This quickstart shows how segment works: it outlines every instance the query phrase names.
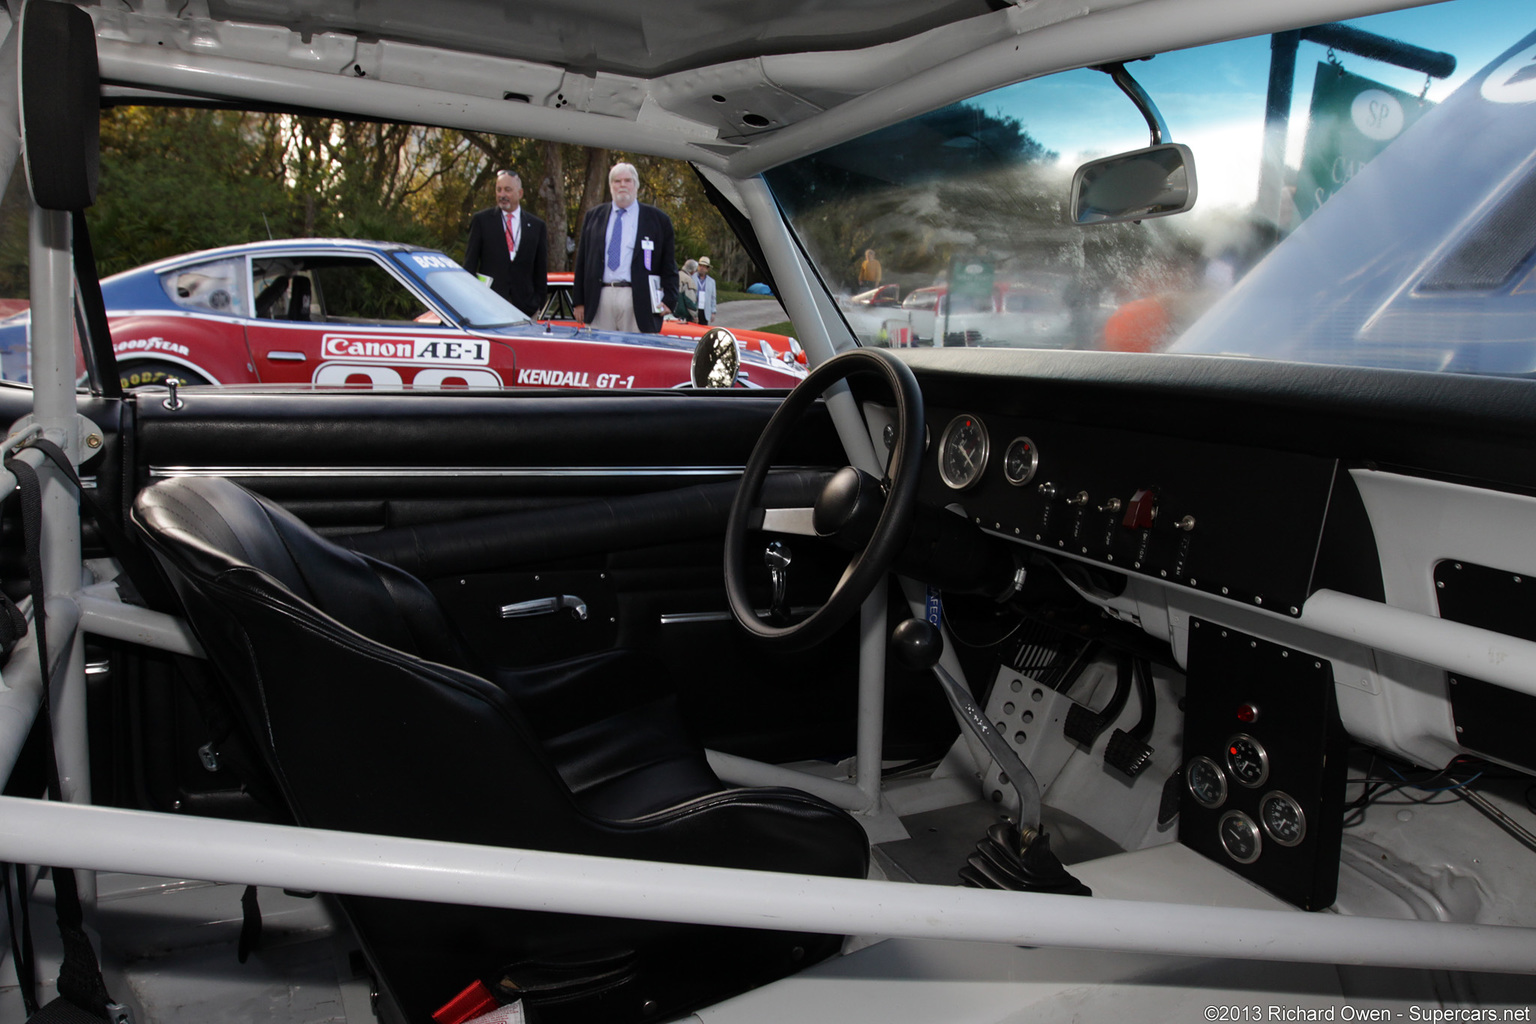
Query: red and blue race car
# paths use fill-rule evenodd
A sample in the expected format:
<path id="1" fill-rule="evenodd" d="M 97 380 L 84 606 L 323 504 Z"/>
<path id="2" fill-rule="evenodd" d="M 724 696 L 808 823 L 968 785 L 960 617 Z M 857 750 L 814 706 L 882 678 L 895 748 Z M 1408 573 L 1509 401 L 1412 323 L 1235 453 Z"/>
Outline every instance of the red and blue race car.
<path id="1" fill-rule="evenodd" d="M 101 282 L 120 376 L 125 387 L 158 384 L 173 376 L 188 384 L 290 383 L 387 389 L 459 387 L 668 388 L 689 384 L 696 339 L 659 334 L 626 334 L 532 320 L 442 253 L 409 245 L 344 239 L 295 239 L 252 243 L 174 257 L 115 275 Z M 738 386 L 788 389 L 804 378 L 803 366 L 742 340 Z M 0 377 L 20 381 L 28 380 L 27 314 L 0 321 Z"/>

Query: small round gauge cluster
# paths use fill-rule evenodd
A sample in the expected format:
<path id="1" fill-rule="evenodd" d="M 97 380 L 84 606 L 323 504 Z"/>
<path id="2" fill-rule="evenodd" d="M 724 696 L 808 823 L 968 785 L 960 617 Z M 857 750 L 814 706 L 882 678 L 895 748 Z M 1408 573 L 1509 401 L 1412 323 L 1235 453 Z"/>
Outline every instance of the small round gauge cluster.
<path id="1" fill-rule="evenodd" d="M 1267 841 L 1287 848 L 1299 846 L 1305 839 L 1308 831 L 1307 816 L 1300 802 L 1283 790 L 1271 789 L 1258 800 L 1256 817 L 1238 808 L 1230 808 L 1220 818 L 1217 827 L 1221 847 L 1237 864 L 1251 864 L 1258 860 Z M 1268 752 L 1260 741 L 1244 732 L 1230 736 L 1223 752 L 1223 764 L 1205 754 L 1192 757 L 1185 767 L 1184 782 L 1189 795 L 1202 807 L 1213 810 L 1222 808 L 1233 793 L 1259 789 L 1270 778 L 1270 761 Z M 1228 781 L 1244 788 L 1233 791 Z"/>
<path id="2" fill-rule="evenodd" d="M 948 423 L 941 436 L 938 449 L 938 466 L 941 478 L 946 485 L 955 490 L 965 490 L 977 485 L 987 468 L 990 452 L 990 438 L 986 427 L 980 417 L 963 412 Z M 1021 488 L 1035 478 L 1039 465 L 1039 452 L 1030 437 L 1021 436 L 1013 439 L 1004 450 L 1002 471 L 1007 483 Z M 887 432 L 886 445 L 890 447 L 890 438 Z"/>
<path id="3" fill-rule="evenodd" d="M 1278 844 L 1288 847 L 1298 846 L 1306 836 L 1307 829 L 1305 813 L 1297 801 L 1286 792 L 1275 790 L 1265 794 L 1260 803 L 1260 817 L 1265 833 Z"/>
<path id="4" fill-rule="evenodd" d="M 1257 825 L 1245 812 L 1234 810 L 1222 816 L 1219 826 L 1219 838 L 1224 849 L 1231 858 L 1241 864 L 1250 864 L 1257 861 L 1262 851 L 1262 839 Z"/>
<path id="5" fill-rule="evenodd" d="M 1014 486 L 1023 486 L 1028 483 L 1035 477 L 1039 463 L 1039 455 L 1038 450 L 1030 438 L 1021 436 L 1014 439 L 1004 452 L 1004 474 L 1008 483 Z"/>

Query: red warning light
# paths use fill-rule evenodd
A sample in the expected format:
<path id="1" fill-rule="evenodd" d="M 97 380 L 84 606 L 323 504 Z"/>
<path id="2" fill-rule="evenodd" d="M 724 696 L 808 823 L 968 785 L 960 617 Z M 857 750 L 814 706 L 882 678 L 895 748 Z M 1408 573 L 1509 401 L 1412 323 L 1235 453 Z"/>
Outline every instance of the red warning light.
<path id="1" fill-rule="evenodd" d="M 1257 721 L 1259 717 L 1259 711 L 1257 707 L 1250 703 L 1245 703 L 1240 705 L 1237 711 L 1237 717 L 1239 721 L 1247 724 L 1251 724 Z"/>

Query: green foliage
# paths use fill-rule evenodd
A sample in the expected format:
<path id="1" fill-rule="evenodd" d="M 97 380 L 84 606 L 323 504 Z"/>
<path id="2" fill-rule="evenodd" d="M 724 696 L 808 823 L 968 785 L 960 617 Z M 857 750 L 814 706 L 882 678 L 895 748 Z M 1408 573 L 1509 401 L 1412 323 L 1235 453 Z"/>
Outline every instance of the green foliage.
<path id="1" fill-rule="evenodd" d="M 106 275 L 181 253 L 275 237 L 346 237 L 421 244 L 462 260 L 471 214 L 493 204 L 495 172 L 503 167 L 520 173 L 526 206 L 550 225 L 550 268 L 569 269 L 561 234 L 575 238 L 587 207 L 606 200 L 606 173 L 613 162 L 626 158 L 641 170 L 643 200 L 660 207 L 674 219 L 678 260 L 710 254 L 718 277 L 757 280 L 757 274 L 726 224 L 708 203 L 694 171 L 682 162 L 510 136 L 319 117 L 177 108 L 119 106 L 104 111 L 101 124 L 101 182 L 97 203 L 87 213 L 100 274 Z M 23 176 L 19 169 L 0 209 L 0 294 L 25 296 L 27 288 L 27 206 Z M 590 164 L 600 189 L 585 189 Z"/>
<path id="2" fill-rule="evenodd" d="M 230 112 L 147 107 L 115 108 L 104 113 L 102 121 L 102 172 L 97 204 L 87 214 L 100 274 L 105 275 L 178 253 L 267 237 L 265 214 L 279 231 L 285 199 L 280 166 L 246 116 Z"/>

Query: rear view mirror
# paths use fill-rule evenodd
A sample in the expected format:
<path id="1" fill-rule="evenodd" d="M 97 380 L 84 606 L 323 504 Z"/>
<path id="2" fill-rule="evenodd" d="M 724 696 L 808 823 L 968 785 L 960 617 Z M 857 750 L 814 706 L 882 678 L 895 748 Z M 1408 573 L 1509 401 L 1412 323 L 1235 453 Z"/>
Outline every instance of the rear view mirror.
<path id="1" fill-rule="evenodd" d="M 1072 213 L 1074 223 L 1081 225 L 1133 221 L 1176 214 L 1189 210 L 1195 202 L 1197 191 L 1192 151 L 1185 144 L 1167 143 L 1095 160 L 1080 167 L 1075 173 L 1072 188 Z"/>

